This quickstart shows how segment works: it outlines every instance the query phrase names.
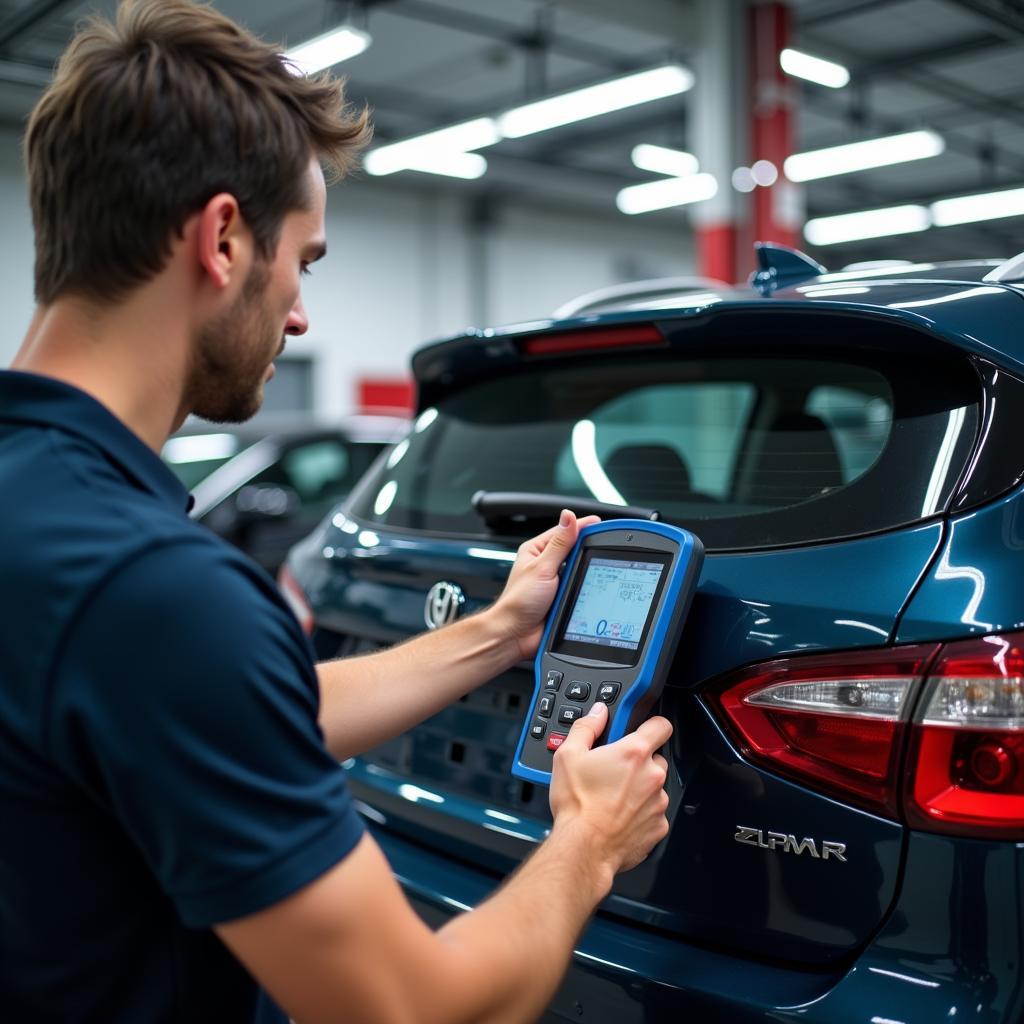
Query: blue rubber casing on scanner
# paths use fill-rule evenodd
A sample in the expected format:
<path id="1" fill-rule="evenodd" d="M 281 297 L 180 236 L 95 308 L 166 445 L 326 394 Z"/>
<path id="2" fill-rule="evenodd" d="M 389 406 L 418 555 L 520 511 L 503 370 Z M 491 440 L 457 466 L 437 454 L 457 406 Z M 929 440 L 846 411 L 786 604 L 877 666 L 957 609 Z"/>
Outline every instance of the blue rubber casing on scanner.
<path id="1" fill-rule="evenodd" d="M 535 687 L 513 760 L 512 774 L 518 778 L 546 785 L 550 784 L 552 752 L 544 741 L 552 731 L 568 732 L 568 726 L 559 724 L 554 710 L 573 681 L 586 681 L 593 691 L 590 699 L 573 702 L 585 714 L 595 701 L 598 688 L 604 680 L 619 682 L 621 689 L 609 708 L 610 720 L 599 742 L 614 742 L 647 718 L 664 686 L 690 604 L 697 586 L 705 551 L 700 540 L 688 531 L 666 524 L 644 520 L 619 519 L 600 523 L 582 529 L 564 572 L 547 620 L 535 661 Z M 640 652 L 638 662 L 632 666 L 603 664 L 599 661 L 552 653 L 551 647 L 556 629 L 563 618 L 567 596 L 573 593 L 575 577 L 585 550 L 603 547 L 612 548 L 621 555 L 623 549 L 672 555 Z M 545 687 L 547 673 L 555 669 L 565 675 L 556 692 Z M 544 695 L 554 697 L 548 717 L 538 717 L 538 703 Z M 546 725 L 544 737 L 538 739 L 531 736 L 531 725 Z"/>

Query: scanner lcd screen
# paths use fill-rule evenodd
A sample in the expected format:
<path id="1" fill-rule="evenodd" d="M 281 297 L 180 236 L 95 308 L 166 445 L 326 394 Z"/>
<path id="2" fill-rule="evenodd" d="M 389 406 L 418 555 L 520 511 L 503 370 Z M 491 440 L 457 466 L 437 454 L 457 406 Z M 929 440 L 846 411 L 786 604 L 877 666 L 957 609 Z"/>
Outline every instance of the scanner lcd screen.
<path id="1" fill-rule="evenodd" d="M 632 664 L 637 660 L 639 648 L 645 637 L 669 558 L 656 552 L 628 552 L 628 558 L 617 552 L 597 549 L 588 552 L 554 649 L 560 652 L 623 664 Z"/>

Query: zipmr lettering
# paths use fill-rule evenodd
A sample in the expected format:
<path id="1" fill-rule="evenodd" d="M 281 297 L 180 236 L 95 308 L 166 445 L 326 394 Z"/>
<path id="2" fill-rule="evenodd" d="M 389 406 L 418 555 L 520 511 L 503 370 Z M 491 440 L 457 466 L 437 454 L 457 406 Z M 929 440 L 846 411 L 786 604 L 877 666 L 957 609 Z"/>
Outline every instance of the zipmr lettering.
<path id="1" fill-rule="evenodd" d="M 846 844 L 832 841 L 821 841 L 820 846 L 814 839 L 806 837 L 798 841 L 795 835 L 772 831 L 765 832 L 759 829 L 737 825 L 737 831 L 734 836 L 735 841 L 762 849 L 800 855 L 806 853 L 812 858 L 826 860 L 835 859 L 846 864 Z"/>

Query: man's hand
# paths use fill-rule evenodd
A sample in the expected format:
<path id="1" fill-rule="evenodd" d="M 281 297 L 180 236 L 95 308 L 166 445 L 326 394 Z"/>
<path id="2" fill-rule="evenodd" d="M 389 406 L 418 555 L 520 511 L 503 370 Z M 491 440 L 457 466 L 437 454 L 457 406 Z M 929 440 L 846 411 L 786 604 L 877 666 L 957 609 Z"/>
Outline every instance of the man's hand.
<path id="1" fill-rule="evenodd" d="M 504 590 L 492 610 L 517 645 L 521 659 L 529 659 L 535 654 L 543 633 L 544 620 L 556 596 L 559 582 L 559 569 L 572 550 L 580 529 L 601 521 L 599 516 L 588 516 L 578 520 L 571 511 L 563 510 L 558 525 L 525 542 L 519 547 L 517 557 Z"/>
<path id="2" fill-rule="evenodd" d="M 654 717 L 641 724 L 636 731 L 611 744 L 592 750 L 593 744 L 608 724 L 607 706 L 597 702 L 588 714 L 574 723 L 567 737 L 555 753 L 549 799 L 556 829 L 563 827 L 581 827 L 589 832 L 592 854 L 613 874 L 637 866 L 668 832 L 667 810 L 668 796 L 664 788 L 668 767 L 665 758 L 656 752 L 670 737 L 674 728 L 666 718 Z"/>

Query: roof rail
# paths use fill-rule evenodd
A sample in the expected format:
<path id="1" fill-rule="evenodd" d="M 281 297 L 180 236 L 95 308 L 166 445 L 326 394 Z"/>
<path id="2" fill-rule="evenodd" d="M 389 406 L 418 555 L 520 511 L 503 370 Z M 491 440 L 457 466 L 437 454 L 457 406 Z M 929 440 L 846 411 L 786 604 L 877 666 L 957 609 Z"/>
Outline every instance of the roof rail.
<path id="1" fill-rule="evenodd" d="M 759 268 L 749 279 L 750 286 L 764 296 L 770 295 L 778 289 L 796 284 L 827 273 L 826 268 L 798 250 L 775 243 L 767 242 L 755 242 L 754 246 Z"/>
<path id="2" fill-rule="evenodd" d="M 1001 264 L 984 277 L 983 281 L 989 283 L 1024 283 L 1024 251 Z"/>
<path id="3" fill-rule="evenodd" d="M 579 315 L 592 307 L 616 300 L 655 298 L 659 296 L 682 292 L 718 290 L 732 288 L 725 282 L 717 279 L 693 276 L 689 277 L 671 277 L 652 279 L 604 287 L 574 298 L 556 309 L 551 316 L 555 319 L 567 319 Z"/>

